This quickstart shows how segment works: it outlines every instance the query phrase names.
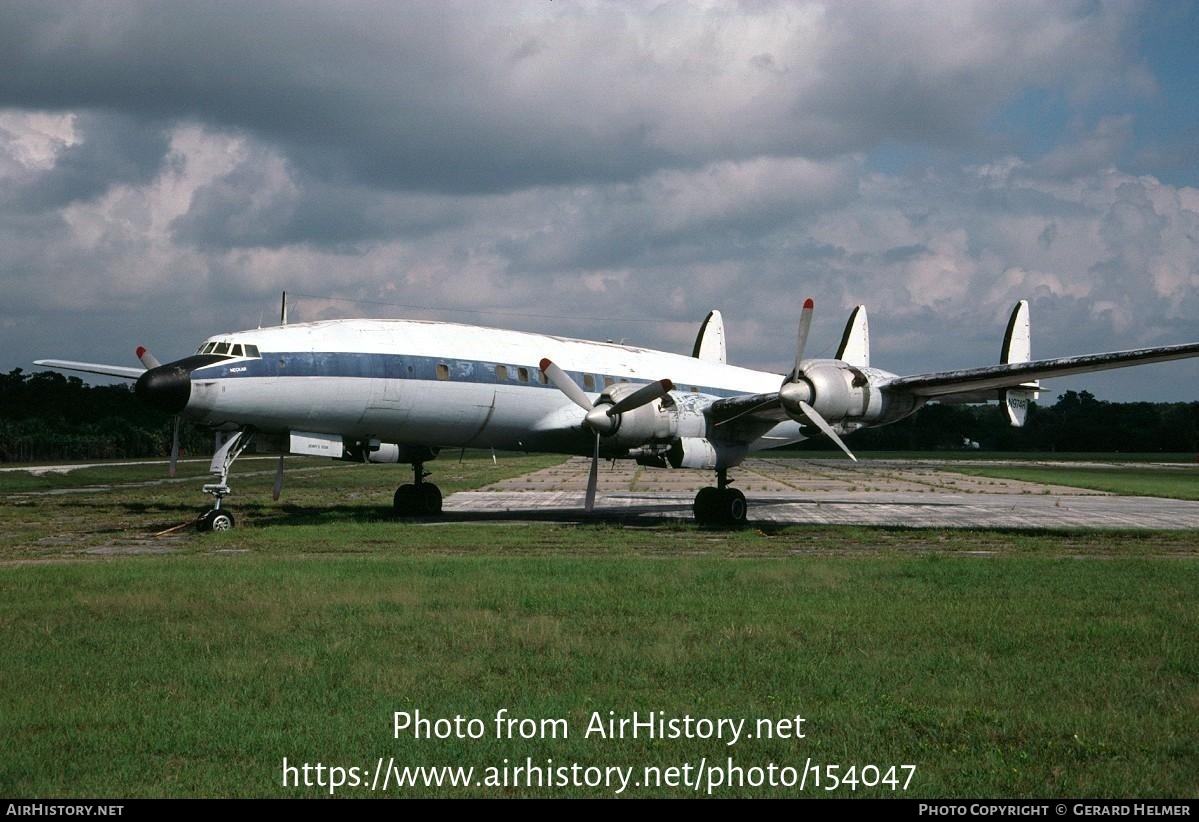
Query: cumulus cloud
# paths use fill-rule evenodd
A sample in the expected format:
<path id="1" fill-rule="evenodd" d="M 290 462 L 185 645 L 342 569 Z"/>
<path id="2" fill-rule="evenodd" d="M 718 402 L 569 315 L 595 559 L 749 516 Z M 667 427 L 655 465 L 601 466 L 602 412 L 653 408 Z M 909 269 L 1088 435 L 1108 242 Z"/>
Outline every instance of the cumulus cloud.
<path id="1" fill-rule="evenodd" d="M 1139 7 L 1062 3 L 692 3 L 394 4 L 196 3 L 171 8 L 130 0 L 117 4 L 6 4 L 0 8 L 0 274 L 7 298 L 0 312 L 0 345 L 17 366 L 42 355 L 109 360 L 138 342 L 158 342 L 165 356 L 184 353 L 209 333 L 273 320 L 279 290 L 374 301 L 363 305 L 302 298 L 294 318 L 380 313 L 485 322 L 688 350 L 698 322 L 712 306 L 725 311 L 733 357 L 756 367 L 786 367 L 799 305 L 809 293 L 819 300 L 812 344 L 834 348 L 846 312 L 860 301 L 870 305 L 878 364 L 905 372 L 994 361 L 1006 313 L 1016 298 L 1032 299 L 1036 353 L 1060 354 L 1198 339 L 1199 191 L 1120 167 L 1136 135 L 1137 118 L 1125 113 L 1094 114 L 1089 104 L 1116 88 L 1126 98 L 1155 87 L 1134 47 Z M 996 113 L 1030 90 L 1060 101 L 1072 126 L 1030 155 L 996 125 Z M 882 145 L 912 145 L 935 159 L 909 169 L 883 172 L 871 159 Z"/>

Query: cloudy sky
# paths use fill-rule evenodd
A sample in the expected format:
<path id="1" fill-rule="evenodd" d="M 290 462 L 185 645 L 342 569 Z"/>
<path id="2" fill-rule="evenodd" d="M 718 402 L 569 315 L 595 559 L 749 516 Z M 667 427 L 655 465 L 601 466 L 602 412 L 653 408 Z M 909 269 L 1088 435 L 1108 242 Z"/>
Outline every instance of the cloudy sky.
<path id="1" fill-rule="evenodd" d="M 297 293 L 292 320 L 352 316 L 424 317 L 604 338 L 688 352 L 699 322 L 713 306 L 724 312 L 734 362 L 782 371 L 790 364 L 799 305 L 810 294 L 818 306 L 808 353 L 832 355 L 851 306 L 864 302 L 870 310 L 875 364 L 903 374 L 996 362 L 1007 313 L 1020 297 L 1031 300 L 1035 356 L 1052 356 L 1199 340 L 1199 6 L 1170 2 L 749 2 L 273 3 L 33 2 L 0 3 L 0 369 L 27 368 L 39 356 L 134 364 L 134 346 L 145 342 L 163 361 L 190 353 L 205 335 L 276 322 L 280 290 Z M 1051 390 L 1087 389 L 1106 399 L 1199 400 L 1199 364 L 1153 366 L 1050 383 Z"/>

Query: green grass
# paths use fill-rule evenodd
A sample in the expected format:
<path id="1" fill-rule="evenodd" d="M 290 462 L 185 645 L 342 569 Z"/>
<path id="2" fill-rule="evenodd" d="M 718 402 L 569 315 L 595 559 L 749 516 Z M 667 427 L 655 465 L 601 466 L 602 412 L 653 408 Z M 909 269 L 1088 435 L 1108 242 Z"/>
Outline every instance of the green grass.
<path id="1" fill-rule="evenodd" d="M 398 523 L 387 517 L 391 489 L 411 475 L 405 466 L 356 466 L 297 460 L 289 470 L 284 502 L 270 503 L 271 463 L 235 481 L 240 528 L 222 535 L 150 534 L 194 516 L 203 503 L 193 481 L 144 485 L 141 473 L 110 475 L 113 490 L 66 494 L 5 493 L 0 499 L 0 729 L 0 794 L 31 796 L 317 796 L 322 788 L 282 788 L 282 760 L 373 769 L 379 756 L 402 765 L 498 766 L 509 762 L 668 767 L 734 760 L 738 766 L 825 764 L 917 765 L 907 796 L 1194 796 L 1199 789 L 1199 544 L 1194 531 L 986 531 L 780 526 L 722 533 L 681 524 L 640 527 L 584 523 Z M 806 740 L 584 739 L 588 718 L 595 713 L 765 719 L 805 716 Z M 446 493 L 553 463 L 554 459 L 468 457 L 430 463 Z M 418 709 L 427 717 L 484 719 L 487 735 L 479 740 L 392 738 L 392 713 Z M 557 740 L 497 740 L 492 719 L 502 707 L 514 717 L 565 718 L 571 737 Z M 607 788 L 478 788 L 405 791 L 434 796 L 611 795 Z M 716 795 L 791 796 L 794 788 L 721 788 Z M 633 796 L 692 795 L 681 788 L 629 789 Z M 876 787 L 857 795 L 892 795 Z"/>
<path id="2" fill-rule="evenodd" d="M 1133 496 L 1147 496 L 1199 500 L 1199 466 L 1140 468 L 1131 466 L 1109 467 L 1015 466 L 961 467 L 953 470 L 963 474 L 1083 488 Z"/>
<path id="3" fill-rule="evenodd" d="M 854 455 L 860 460 L 923 460 L 956 461 L 989 460 L 1043 462 L 1166 463 L 1198 464 L 1199 458 L 1196 454 L 1188 452 L 1125 452 L 1102 453 L 1080 452 L 1022 452 L 963 450 L 897 451 L 855 451 Z M 766 452 L 765 457 L 789 459 L 845 459 L 844 453 L 837 450 L 804 449 L 800 450 L 785 449 Z M 852 438 L 848 443 L 853 451 Z"/>

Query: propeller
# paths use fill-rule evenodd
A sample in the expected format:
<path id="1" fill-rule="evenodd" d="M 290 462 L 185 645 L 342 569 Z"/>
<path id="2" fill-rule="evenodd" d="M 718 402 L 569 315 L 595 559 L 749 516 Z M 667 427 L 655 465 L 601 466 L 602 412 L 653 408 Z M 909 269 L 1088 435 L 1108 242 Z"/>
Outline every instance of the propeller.
<path id="1" fill-rule="evenodd" d="M 158 368 L 161 364 L 153 354 L 144 346 L 138 346 L 135 353 L 138 358 L 147 369 Z"/>
<path id="2" fill-rule="evenodd" d="M 802 309 L 798 330 L 795 362 L 792 370 L 788 377 L 787 382 L 796 382 L 802 374 L 801 365 L 814 311 L 814 301 L 810 297 L 805 299 Z"/>
<path id="3" fill-rule="evenodd" d="M 180 448 L 180 418 L 177 413 L 173 418 L 171 451 L 168 469 L 168 477 L 175 478 Z M 140 345 L 135 349 L 135 354 L 147 370 L 161 367 L 161 362 L 144 346 Z"/>
<path id="4" fill-rule="evenodd" d="M 569 375 L 547 358 L 540 361 L 540 369 L 554 386 L 586 412 L 584 425 L 595 432 L 595 441 L 586 494 L 585 509 L 589 512 L 593 510 L 597 484 L 601 437 L 615 432 L 619 424 L 620 415 L 645 405 L 668 394 L 675 387 L 668 378 L 646 384 L 614 403 L 592 403 L 587 395 Z"/>
<path id="5" fill-rule="evenodd" d="M 799 409 L 802 415 L 828 437 L 853 461 L 857 459 L 828 422 L 808 402 L 815 399 L 812 386 L 804 377 L 802 366 L 803 356 L 814 310 L 814 300 L 809 297 L 804 302 L 799 323 L 797 337 L 797 347 L 794 367 L 780 388 L 779 395 L 785 406 Z"/>

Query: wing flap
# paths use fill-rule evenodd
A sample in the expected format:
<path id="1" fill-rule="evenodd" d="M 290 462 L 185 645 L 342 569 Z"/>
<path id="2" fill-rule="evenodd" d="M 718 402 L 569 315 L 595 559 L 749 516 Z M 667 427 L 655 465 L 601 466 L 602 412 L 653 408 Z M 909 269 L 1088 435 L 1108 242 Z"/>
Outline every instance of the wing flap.
<path id="1" fill-rule="evenodd" d="M 1118 368 L 1134 365 L 1162 362 L 1199 356 L 1199 343 L 1186 344 L 997 365 L 977 368 L 900 377 L 883 385 L 884 390 L 899 391 L 930 399 L 947 400 L 959 395 L 1016 387 L 1031 381 Z"/>

